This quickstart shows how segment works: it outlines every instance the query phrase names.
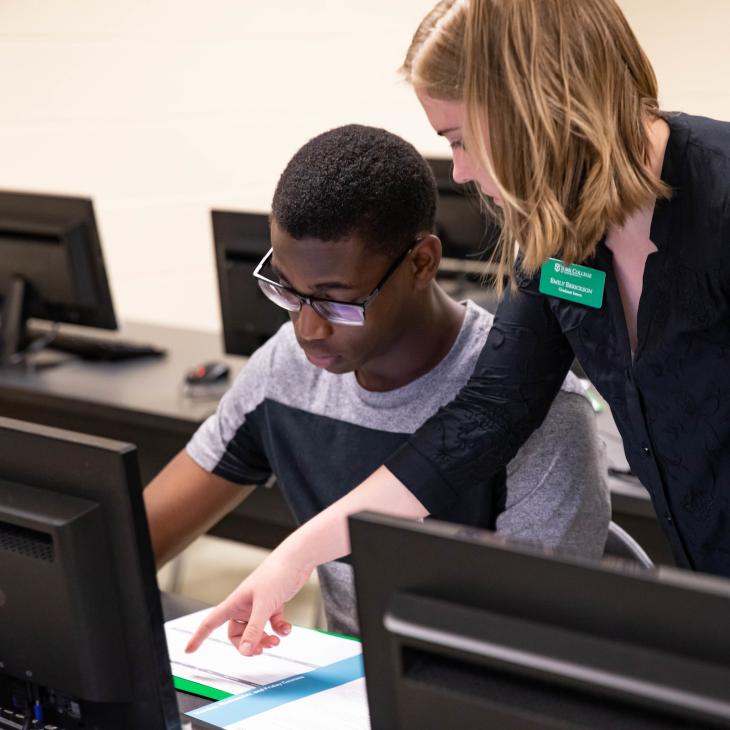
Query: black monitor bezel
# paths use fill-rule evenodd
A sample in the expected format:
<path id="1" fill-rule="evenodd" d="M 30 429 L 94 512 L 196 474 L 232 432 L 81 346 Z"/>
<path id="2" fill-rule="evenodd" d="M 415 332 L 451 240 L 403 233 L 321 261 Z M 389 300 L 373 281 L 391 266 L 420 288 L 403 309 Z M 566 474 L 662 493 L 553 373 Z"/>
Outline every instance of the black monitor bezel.
<path id="1" fill-rule="evenodd" d="M 42 228 L 51 220 L 60 225 L 81 225 L 84 232 L 85 258 L 92 276 L 97 301 L 95 307 L 83 307 L 69 303 L 50 304 L 41 298 L 32 300 L 27 314 L 30 318 L 111 330 L 118 330 L 118 322 L 115 314 L 109 280 L 107 275 L 93 203 L 90 198 L 20 191 L 0 190 L 0 227 L 4 215 L 16 221 L 21 220 L 32 230 L 34 221 Z M 12 275 L 12 262 L 0 260 L 0 268 Z"/>
<path id="2" fill-rule="evenodd" d="M 255 323 L 251 321 L 250 331 L 246 331 L 241 325 L 242 314 L 233 310 L 233 298 L 227 273 L 230 253 L 237 251 L 237 242 L 243 237 L 261 240 L 260 258 L 264 256 L 271 246 L 270 239 L 269 214 L 264 213 L 215 209 L 211 209 L 211 220 L 218 286 L 220 311 L 223 328 L 224 351 L 230 355 L 249 356 L 276 331 L 255 332 Z M 250 285 L 256 295 L 260 295 L 261 305 L 269 308 L 268 317 L 283 324 L 289 320 L 288 312 L 278 310 L 260 293 L 255 280 L 252 275 Z M 252 262 L 251 271 L 256 266 Z"/>
<path id="3" fill-rule="evenodd" d="M 396 730 L 401 713 L 413 710 L 402 703 L 413 697 L 413 687 L 399 677 L 398 660 L 405 645 L 386 628 L 395 606 L 405 597 L 416 602 L 423 598 L 423 611 L 431 610 L 427 602 L 458 607 L 477 616 L 492 613 L 555 628 L 556 640 L 574 631 L 607 644 L 636 645 L 638 651 L 670 656 L 692 668 L 705 663 L 710 667 L 730 667 L 730 624 L 726 623 L 723 636 L 706 634 L 708 623 L 713 625 L 730 612 L 730 582 L 718 578 L 667 568 L 652 572 L 630 564 L 601 563 L 546 553 L 537 548 L 508 541 L 489 532 L 431 520 L 421 523 L 370 513 L 350 517 L 350 537 L 372 725 L 374 729 Z M 472 716 L 476 726 L 487 716 L 500 727 L 553 727 L 538 716 L 535 724 L 525 724 L 524 707 L 516 708 L 514 715 L 500 707 L 479 708 L 478 701 L 470 710 L 485 713 L 485 717 Z M 641 706 L 646 713 L 677 712 L 659 704 Z M 569 691 L 586 692 L 579 684 L 565 685 Z M 434 707 L 445 696 L 436 688 Z M 655 663 L 659 675 L 666 663 Z M 616 695 L 616 700 L 625 710 L 626 702 Z M 605 694 L 606 702 L 613 702 L 612 695 Z"/>
<path id="4" fill-rule="evenodd" d="M 133 701 L 122 705 L 108 705 L 108 712 L 119 722 L 128 722 L 128 727 L 144 727 L 153 730 L 178 730 L 180 725 L 164 630 L 162 612 L 135 448 L 129 444 L 26 422 L 0 417 L 0 442 L 3 452 L 0 468 L 0 477 L 8 481 L 96 502 L 101 505 L 108 531 L 112 562 L 111 567 L 118 593 L 124 597 L 119 606 L 127 655 L 119 661 L 127 661 L 132 671 Z M 97 706 L 90 711 L 106 712 Z M 73 656 L 73 646 L 69 645 L 69 656 Z"/>

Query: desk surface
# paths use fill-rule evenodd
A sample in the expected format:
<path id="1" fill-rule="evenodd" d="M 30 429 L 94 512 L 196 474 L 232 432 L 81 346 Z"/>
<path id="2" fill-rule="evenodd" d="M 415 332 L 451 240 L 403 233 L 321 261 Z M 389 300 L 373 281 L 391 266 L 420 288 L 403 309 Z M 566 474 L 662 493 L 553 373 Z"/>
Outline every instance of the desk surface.
<path id="1" fill-rule="evenodd" d="M 120 418 L 133 415 L 135 422 L 146 418 L 149 423 L 171 428 L 177 426 L 188 433 L 216 409 L 217 397 L 192 397 L 182 394 L 182 384 L 185 373 L 199 363 L 220 359 L 231 368 L 231 381 L 246 362 L 246 358 L 225 355 L 220 334 L 141 323 L 129 322 L 118 332 L 91 331 L 94 337 L 126 340 L 154 345 L 168 350 L 164 358 L 144 358 L 122 362 L 98 363 L 69 359 L 56 367 L 0 369 L 0 397 L 21 400 L 24 394 L 35 401 L 40 397 L 59 403 L 80 413 L 92 414 L 116 410 Z M 64 332 L 77 332 L 82 335 L 92 336 L 86 328 L 63 327 Z M 64 358 L 62 354 L 53 353 L 52 357 Z"/>
<path id="2" fill-rule="evenodd" d="M 103 338 L 120 339 L 158 346 L 168 350 L 165 358 L 146 358 L 115 363 L 85 362 L 51 351 L 40 353 L 39 365 L 48 359 L 66 361 L 55 367 L 0 368 L 0 415 L 137 444 L 142 483 L 148 483 L 187 442 L 204 419 L 214 412 L 222 390 L 206 397 L 190 397 L 181 392 L 185 373 L 197 364 L 213 360 L 223 360 L 231 369 L 230 383 L 246 362 L 246 358 L 224 355 L 222 337 L 214 333 L 149 324 L 129 322 L 118 332 L 89 331 L 85 328 L 63 326 L 61 331 Z M 293 530 L 295 523 L 280 491 L 274 488 L 257 490 L 210 531 L 214 535 L 268 548 L 274 548 Z"/>

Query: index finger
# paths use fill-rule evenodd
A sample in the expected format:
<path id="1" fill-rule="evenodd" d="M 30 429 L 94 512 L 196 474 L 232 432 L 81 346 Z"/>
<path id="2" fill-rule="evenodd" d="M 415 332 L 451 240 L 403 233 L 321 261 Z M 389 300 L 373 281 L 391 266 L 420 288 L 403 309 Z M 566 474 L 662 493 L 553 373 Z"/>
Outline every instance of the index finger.
<path id="1" fill-rule="evenodd" d="M 197 650 L 213 631 L 227 621 L 228 617 L 225 605 L 221 604 L 212 609 L 201 622 L 197 629 L 186 646 L 185 653 L 191 653 Z"/>

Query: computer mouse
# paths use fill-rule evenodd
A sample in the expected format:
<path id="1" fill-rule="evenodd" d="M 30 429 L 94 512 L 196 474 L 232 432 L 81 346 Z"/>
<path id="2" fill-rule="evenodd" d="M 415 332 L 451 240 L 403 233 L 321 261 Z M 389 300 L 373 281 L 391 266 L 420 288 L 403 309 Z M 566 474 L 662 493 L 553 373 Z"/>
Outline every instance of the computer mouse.
<path id="1" fill-rule="evenodd" d="M 205 385 L 222 383 L 227 381 L 229 376 L 229 367 L 225 363 L 217 361 L 213 361 L 196 366 L 189 371 L 184 378 L 187 385 Z"/>

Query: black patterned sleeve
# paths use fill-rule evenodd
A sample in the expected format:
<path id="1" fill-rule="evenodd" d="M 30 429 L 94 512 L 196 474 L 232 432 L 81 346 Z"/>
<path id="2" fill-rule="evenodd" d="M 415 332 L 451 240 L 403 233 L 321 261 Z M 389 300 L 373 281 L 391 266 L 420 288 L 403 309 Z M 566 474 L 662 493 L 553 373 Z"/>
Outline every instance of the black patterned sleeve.
<path id="1" fill-rule="evenodd" d="M 567 373 L 573 358 L 573 353 L 550 308 L 547 299 L 538 292 L 538 279 L 522 277 L 517 291 L 508 293 L 500 304 L 494 323 L 470 379 L 455 399 L 436 413 L 384 464 L 419 500 L 431 513 L 444 508 L 464 490 L 475 484 L 482 484 L 491 475 L 506 465 L 529 436 L 542 422 Z"/>

